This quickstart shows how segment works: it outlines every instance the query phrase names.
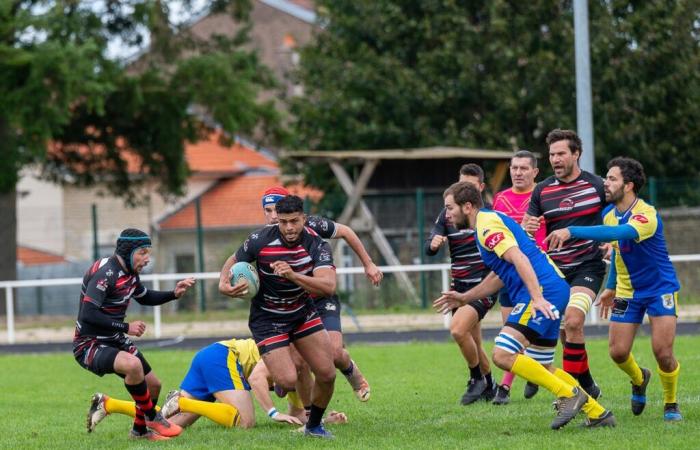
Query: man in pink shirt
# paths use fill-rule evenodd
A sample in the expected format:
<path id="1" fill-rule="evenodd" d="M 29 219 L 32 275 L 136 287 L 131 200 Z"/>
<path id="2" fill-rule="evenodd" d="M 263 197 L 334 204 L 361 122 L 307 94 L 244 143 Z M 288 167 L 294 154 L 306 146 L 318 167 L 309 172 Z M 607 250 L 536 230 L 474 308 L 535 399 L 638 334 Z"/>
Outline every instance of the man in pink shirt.
<path id="1" fill-rule="evenodd" d="M 536 185 L 535 180 L 538 173 L 537 160 L 534 154 L 526 150 L 520 150 L 512 157 L 510 165 L 510 175 L 513 187 L 497 193 L 494 197 L 492 210 L 503 212 L 520 224 L 528 208 L 532 191 Z M 493 400 L 493 404 L 507 404 L 509 400 L 509 395 L 514 376 L 511 372 L 506 372 L 498 388 Z M 514 305 L 506 290 L 502 290 L 499 295 L 499 301 L 504 324 Z M 537 245 L 545 250 L 544 241 L 546 234 L 546 228 L 541 226 L 534 236 Z"/>

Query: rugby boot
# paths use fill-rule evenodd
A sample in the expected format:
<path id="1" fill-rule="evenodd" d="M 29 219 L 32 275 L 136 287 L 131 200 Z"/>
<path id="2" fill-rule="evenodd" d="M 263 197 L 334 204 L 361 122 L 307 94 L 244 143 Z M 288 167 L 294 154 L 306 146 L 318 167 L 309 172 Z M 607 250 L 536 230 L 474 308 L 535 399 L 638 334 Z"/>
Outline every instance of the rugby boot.
<path id="1" fill-rule="evenodd" d="M 497 388 L 498 386 L 494 384 L 490 388 L 488 387 L 485 389 L 480 398 L 485 401 L 490 402 L 493 400 L 496 394 Z"/>
<path id="2" fill-rule="evenodd" d="M 664 420 L 670 422 L 678 421 L 682 421 L 682 416 L 677 403 L 668 403 L 664 405 Z"/>
<path id="3" fill-rule="evenodd" d="M 146 425 L 150 430 L 155 432 L 162 436 L 171 437 L 177 436 L 182 433 L 182 428 L 178 425 L 167 420 L 163 416 L 160 412 L 157 412 L 154 418 L 150 421 L 146 416 Z"/>
<path id="4" fill-rule="evenodd" d="M 493 399 L 492 403 L 496 405 L 505 405 L 509 403 L 510 399 L 510 390 L 506 386 L 502 386 L 498 385 L 496 391 L 496 393 Z"/>
<path id="5" fill-rule="evenodd" d="M 304 435 L 307 436 L 326 439 L 334 439 L 333 435 L 330 431 L 326 430 L 323 424 L 319 424 L 318 426 L 312 428 L 304 427 Z"/>
<path id="6" fill-rule="evenodd" d="M 557 399 L 556 406 L 557 414 L 551 424 L 551 428 L 556 430 L 562 428 L 574 418 L 588 400 L 588 395 L 581 389 L 575 386 L 573 393 L 575 394 L 571 397 L 561 397 Z"/>
<path id="7" fill-rule="evenodd" d="M 593 419 L 587 417 L 581 427 L 587 428 L 606 427 L 615 427 L 617 423 L 612 411 L 606 410 L 599 418 Z"/>
<path id="8" fill-rule="evenodd" d="M 144 439 L 145 440 L 154 441 L 169 440 L 170 438 L 159 434 L 149 430 L 143 433 L 140 433 L 133 429 L 129 432 L 129 439 L 136 440 Z"/>
<path id="9" fill-rule="evenodd" d="M 467 388 L 461 399 L 461 405 L 468 405 L 475 402 L 480 399 L 483 393 L 487 388 L 487 384 L 485 379 L 482 377 L 478 379 L 472 378 L 468 381 Z"/>
<path id="10" fill-rule="evenodd" d="M 105 407 L 105 402 L 109 397 L 105 394 L 99 393 L 95 393 L 92 397 L 90 406 L 89 410 L 87 414 L 87 429 L 88 433 L 92 432 L 95 428 L 108 414 Z"/>
<path id="11" fill-rule="evenodd" d="M 538 392 L 539 390 L 539 386 L 533 383 L 529 382 L 527 382 L 524 389 L 524 398 L 529 399 L 533 398 Z"/>
<path id="12" fill-rule="evenodd" d="M 641 385 L 637 386 L 633 384 L 632 385 L 631 408 L 634 415 L 640 415 L 644 411 L 646 404 L 646 392 L 647 386 L 651 377 L 651 371 L 646 368 L 641 368 L 643 376 L 643 380 Z"/>
<path id="13" fill-rule="evenodd" d="M 171 390 L 166 397 L 165 402 L 161 410 L 161 414 L 162 414 L 164 418 L 168 419 L 173 416 L 179 413 L 179 406 L 180 390 Z"/>

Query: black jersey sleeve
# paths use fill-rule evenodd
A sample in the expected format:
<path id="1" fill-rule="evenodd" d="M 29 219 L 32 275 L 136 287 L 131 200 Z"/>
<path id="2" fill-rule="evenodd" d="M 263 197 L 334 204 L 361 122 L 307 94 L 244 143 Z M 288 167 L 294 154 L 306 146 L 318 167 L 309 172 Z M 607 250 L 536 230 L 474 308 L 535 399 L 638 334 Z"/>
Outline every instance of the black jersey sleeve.
<path id="1" fill-rule="evenodd" d="M 330 245 L 326 242 L 319 239 L 318 242 L 314 243 L 309 253 L 313 263 L 313 270 L 321 268 L 335 268 L 332 255 L 332 251 Z"/>
<path id="2" fill-rule="evenodd" d="M 79 322 L 88 324 L 99 329 L 111 332 L 127 332 L 129 328 L 129 324 L 125 322 L 115 320 L 103 312 L 98 305 L 91 301 L 84 299 L 82 307 L 80 309 L 78 320 Z"/>
<path id="3" fill-rule="evenodd" d="M 236 262 L 242 262 L 240 261 L 251 263 L 256 260 L 259 251 L 263 244 L 264 238 L 261 234 L 268 234 L 272 227 L 267 227 L 267 228 L 251 233 L 248 237 L 235 253 Z"/>
<path id="4" fill-rule="evenodd" d="M 108 275 L 103 269 L 99 269 L 87 282 L 85 288 L 85 295 L 83 301 L 91 303 L 98 307 L 98 308 L 102 306 L 110 291 L 114 289 L 116 282 L 114 275 Z"/>
<path id="5" fill-rule="evenodd" d="M 430 244 L 433 238 L 437 235 L 443 236 L 447 236 L 448 234 L 446 216 L 446 209 L 443 209 L 438 216 L 431 230 L 430 234 L 428 238 L 424 244 L 424 251 L 428 256 L 432 256 L 438 253 L 439 249 L 434 251 L 430 248 Z"/>
<path id="6" fill-rule="evenodd" d="M 306 221 L 306 225 L 317 233 L 321 237 L 325 239 L 331 239 L 335 237 L 336 231 L 336 223 L 328 218 L 317 216 L 309 216 Z"/>
<path id="7" fill-rule="evenodd" d="M 526 214 L 533 217 L 538 217 L 542 215 L 544 211 L 543 211 L 541 203 L 541 192 L 544 186 L 544 182 L 540 182 L 534 188 L 531 196 L 528 208 Z"/>
<path id="8" fill-rule="evenodd" d="M 173 291 L 159 291 L 149 290 L 139 282 L 139 285 L 134 294 L 134 297 L 137 302 L 142 305 L 153 306 L 161 305 L 177 298 L 176 297 Z"/>

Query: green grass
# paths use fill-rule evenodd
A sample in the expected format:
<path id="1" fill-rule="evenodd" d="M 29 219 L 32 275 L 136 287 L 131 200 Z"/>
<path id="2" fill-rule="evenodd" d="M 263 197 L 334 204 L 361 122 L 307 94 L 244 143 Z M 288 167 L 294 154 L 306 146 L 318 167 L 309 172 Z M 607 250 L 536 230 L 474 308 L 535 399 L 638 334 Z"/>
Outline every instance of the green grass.
<path id="1" fill-rule="evenodd" d="M 108 416 L 91 435 L 86 434 L 84 422 L 90 396 L 98 390 L 119 398 L 128 396 L 117 376 L 96 377 L 79 367 L 69 353 L 46 355 L 13 355 L 0 357 L 0 407 L 4 425 L 0 448 L 96 449 L 101 448 L 203 448 L 273 449 L 302 448 L 557 448 L 689 448 L 700 443 L 699 412 L 700 358 L 695 350 L 700 342 L 700 337 L 678 337 L 675 347 L 682 365 L 679 400 L 685 421 L 677 424 L 667 424 L 662 421 L 661 389 L 647 337 L 638 340 L 635 355 L 641 365 L 654 368 L 648 391 L 649 403 L 643 416 L 633 417 L 629 409 L 629 384 L 625 376 L 607 357 L 606 341 L 600 340 L 589 342 L 592 370 L 603 391 L 603 404 L 615 412 L 619 425 L 614 429 L 584 430 L 576 426 L 581 417 L 561 431 L 551 431 L 548 426 L 554 414 L 551 406 L 552 396 L 545 390 L 529 401 L 522 398 L 523 380 L 515 380 L 512 403 L 501 408 L 481 402 L 464 408 L 457 403 L 466 383 L 464 364 L 454 344 L 415 343 L 391 345 L 359 345 L 350 347 L 350 351 L 365 373 L 373 389 L 372 399 L 366 404 L 359 404 L 341 375 L 330 408 L 347 412 L 349 424 L 331 426 L 337 438 L 334 442 L 311 440 L 291 432 L 290 427 L 271 422 L 258 410 L 258 426 L 252 430 L 226 429 L 203 419 L 176 439 L 160 443 L 136 443 L 127 441 L 130 419 L 123 416 Z M 189 364 L 192 351 L 162 351 L 147 349 L 145 353 L 163 382 L 164 393 L 178 385 Z"/>

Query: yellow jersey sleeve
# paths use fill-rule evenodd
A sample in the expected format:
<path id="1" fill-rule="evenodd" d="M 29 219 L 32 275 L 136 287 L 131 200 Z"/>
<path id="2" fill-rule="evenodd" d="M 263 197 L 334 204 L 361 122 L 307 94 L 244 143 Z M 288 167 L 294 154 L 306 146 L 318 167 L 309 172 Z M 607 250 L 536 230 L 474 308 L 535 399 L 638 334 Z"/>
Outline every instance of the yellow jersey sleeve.
<path id="1" fill-rule="evenodd" d="M 651 205 L 644 204 L 634 208 L 627 223 L 633 227 L 637 231 L 639 236 L 635 241 L 640 242 L 653 236 L 658 228 L 658 218 L 655 210 Z"/>
<path id="2" fill-rule="evenodd" d="M 489 251 L 494 252 L 500 258 L 510 248 L 518 245 L 514 235 L 497 214 L 492 212 L 480 212 L 477 216 L 476 227 L 478 239 L 482 247 Z"/>

